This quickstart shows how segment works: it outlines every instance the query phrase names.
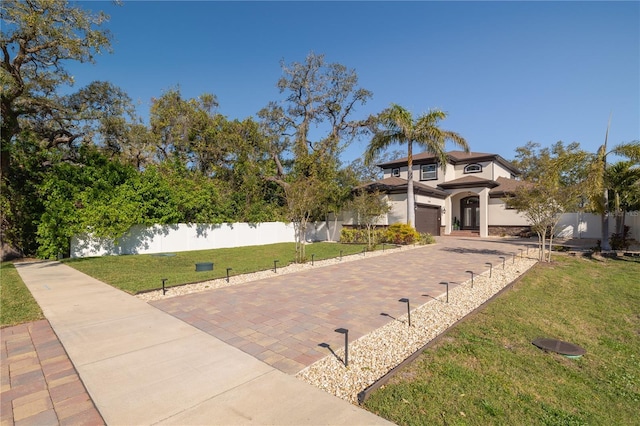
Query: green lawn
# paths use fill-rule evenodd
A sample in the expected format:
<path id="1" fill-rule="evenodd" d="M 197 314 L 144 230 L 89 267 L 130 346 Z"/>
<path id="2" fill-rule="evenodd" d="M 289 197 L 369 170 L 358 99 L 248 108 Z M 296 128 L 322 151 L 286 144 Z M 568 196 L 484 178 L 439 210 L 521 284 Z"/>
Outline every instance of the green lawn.
<path id="1" fill-rule="evenodd" d="M 32 321 L 43 319 L 44 317 L 40 308 L 23 282 L 13 264 L 11 263 L 2 263 L 0 266 L 0 326 L 9 326 Z"/>
<path id="2" fill-rule="evenodd" d="M 549 265 L 539 264 L 510 290 L 490 304 L 487 308 L 463 321 L 365 402 L 366 408 L 398 424 L 405 425 L 455 424 L 468 425 L 505 424 L 583 425 L 624 425 L 639 424 L 640 398 L 640 262 L 628 259 L 602 262 L 556 255 L 556 263 Z M 575 343 L 586 349 L 588 353 L 580 359 L 570 359 L 554 353 L 546 353 L 529 343 L 537 337 L 551 337 Z"/>
<path id="3" fill-rule="evenodd" d="M 141 291 L 162 288 L 161 278 L 167 278 L 167 286 L 171 286 L 209 280 L 226 276 L 226 268 L 232 268 L 229 274 L 234 275 L 272 269 L 274 265 L 274 260 L 279 260 L 277 266 L 282 267 L 292 263 L 295 257 L 295 243 L 280 243 L 276 244 L 198 251 L 178 252 L 173 256 L 141 255 L 111 256 L 77 259 L 68 259 L 63 262 L 74 268 L 111 285 L 133 294 Z M 329 243 L 315 243 L 306 246 L 307 256 L 310 262 L 313 253 L 315 260 L 339 257 L 342 250 L 343 255 L 361 253 L 365 245 Z M 214 262 L 214 271 L 195 272 L 195 262 Z"/>

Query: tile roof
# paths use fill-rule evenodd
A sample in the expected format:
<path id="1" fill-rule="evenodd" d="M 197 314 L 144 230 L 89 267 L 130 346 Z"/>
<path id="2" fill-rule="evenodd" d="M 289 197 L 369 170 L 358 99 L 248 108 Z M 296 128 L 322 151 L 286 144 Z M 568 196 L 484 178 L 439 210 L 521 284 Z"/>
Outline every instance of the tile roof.
<path id="1" fill-rule="evenodd" d="M 376 190 L 394 192 L 406 191 L 408 181 L 398 177 L 389 177 L 383 179 L 356 187 L 355 190 L 360 189 Z M 450 194 L 437 188 L 436 188 L 414 181 L 414 189 L 415 193 L 433 196 L 439 198 L 445 198 Z"/>
<path id="2" fill-rule="evenodd" d="M 459 188 L 470 187 L 479 187 L 477 186 L 495 188 L 493 187 L 499 186 L 497 182 L 492 180 L 481 178 L 474 176 L 466 176 L 464 177 L 445 182 L 438 185 L 439 187 L 447 189 Z"/>
<path id="3" fill-rule="evenodd" d="M 512 172 L 517 175 L 521 174 L 519 170 L 512 164 L 499 155 L 497 154 L 474 152 L 467 153 L 463 151 L 448 151 L 447 155 L 450 163 L 454 165 L 458 163 L 469 163 L 485 161 L 495 161 L 505 167 Z M 413 160 L 414 164 L 427 163 L 434 161 L 436 157 L 432 154 L 427 152 L 413 154 Z M 398 159 L 378 164 L 378 167 L 386 168 L 406 165 L 408 158 L 404 157 Z"/>
<path id="4" fill-rule="evenodd" d="M 512 194 L 520 187 L 524 187 L 532 185 L 530 182 L 523 181 L 502 177 L 496 179 L 498 186 L 490 190 L 490 196 L 494 197 L 494 198 L 506 195 L 507 194 Z"/>

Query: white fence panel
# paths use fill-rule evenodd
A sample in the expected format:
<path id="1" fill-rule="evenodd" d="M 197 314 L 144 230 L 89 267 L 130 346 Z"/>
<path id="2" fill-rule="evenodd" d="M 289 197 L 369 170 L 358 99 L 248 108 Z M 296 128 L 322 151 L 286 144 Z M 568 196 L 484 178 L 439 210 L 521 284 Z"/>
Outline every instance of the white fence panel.
<path id="1" fill-rule="evenodd" d="M 563 238 L 578 238 L 601 239 L 601 216 L 589 213 L 567 213 L 562 215 L 560 220 L 556 228 L 556 236 Z M 635 211 L 633 212 L 627 212 L 625 218 L 625 225 L 631 226 L 631 237 L 640 242 L 640 212 Z M 616 232 L 615 226 L 616 222 L 616 218 L 612 215 L 609 219 L 609 234 Z"/>
<path id="2" fill-rule="evenodd" d="M 186 224 L 156 225 L 148 227 L 139 225 L 133 226 L 127 234 L 121 238 L 117 245 L 111 239 L 99 239 L 86 235 L 72 237 L 70 254 L 72 258 L 109 255 L 144 254 L 200 250 L 270 244 L 295 241 L 295 229 L 293 223 L 273 222 L 260 223 Z M 338 241 L 342 226 L 340 221 L 327 221 L 309 224 L 306 235 L 306 241 Z"/>

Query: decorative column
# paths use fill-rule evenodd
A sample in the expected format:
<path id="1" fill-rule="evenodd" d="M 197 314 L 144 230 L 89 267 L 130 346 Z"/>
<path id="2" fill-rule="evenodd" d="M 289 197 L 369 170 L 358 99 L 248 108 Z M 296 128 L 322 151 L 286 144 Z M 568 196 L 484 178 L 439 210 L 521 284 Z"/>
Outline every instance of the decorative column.
<path id="1" fill-rule="evenodd" d="M 489 193 L 489 188 L 483 188 L 479 194 L 479 203 L 480 225 L 480 237 L 485 238 L 489 236 L 488 231 L 488 215 Z"/>

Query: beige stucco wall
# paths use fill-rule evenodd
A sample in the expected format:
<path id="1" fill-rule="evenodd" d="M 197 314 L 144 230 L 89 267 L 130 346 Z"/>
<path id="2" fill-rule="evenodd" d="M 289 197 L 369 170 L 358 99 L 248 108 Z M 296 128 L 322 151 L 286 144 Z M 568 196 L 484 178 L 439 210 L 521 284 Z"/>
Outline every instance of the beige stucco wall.
<path id="1" fill-rule="evenodd" d="M 497 198 L 490 198 L 488 205 L 488 216 L 489 220 L 488 225 L 491 226 L 528 226 L 529 224 L 525 217 L 517 212 L 517 210 L 510 209 L 506 209 L 504 201 Z"/>
<path id="2" fill-rule="evenodd" d="M 389 225 L 395 223 L 406 223 L 407 219 L 407 203 L 406 205 L 407 195 L 405 194 L 388 194 L 388 201 L 391 206 L 391 211 L 387 215 L 387 220 L 385 224 Z"/>

